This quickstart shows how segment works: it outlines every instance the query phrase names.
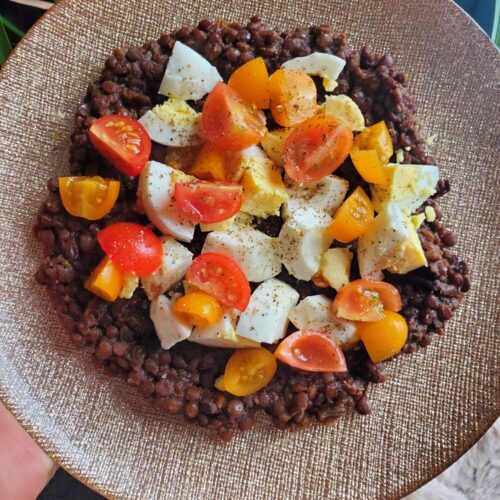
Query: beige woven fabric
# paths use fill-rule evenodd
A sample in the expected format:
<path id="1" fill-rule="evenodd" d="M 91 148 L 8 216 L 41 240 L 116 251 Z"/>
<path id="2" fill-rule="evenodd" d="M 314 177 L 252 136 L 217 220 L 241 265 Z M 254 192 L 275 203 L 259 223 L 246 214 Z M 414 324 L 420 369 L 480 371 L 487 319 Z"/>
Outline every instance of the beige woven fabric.
<path id="1" fill-rule="evenodd" d="M 52 10 L 28 35 L 0 74 L 0 291 L 0 396 L 32 435 L 57 462 L 92 487 L 111 497 L 142 499 L 253 498 L 387 498 L 403 496 L 439 473 L 477 440 L 498 415 L 500 406 L 497 282 L 498 278 L 499 136 L 499 55 L 486 37 L 450 0 L 383 1 L 339 0 L 334 2 L 289 0 L 263 0 L 259 6 L 249 0 L 233 2 L 170 0 L 67 0 Z M 358 415 L 340 420 L 335 427 L 313 426 L 302 433 L 283 433 L 273 428 L 263 416 L 255 430 L 237 435 L 231 444 L 222 444 L 206 431 L 162 415 L 120 380 L 108 378 L 94 370 L 88 352 L 77 352 L 61 330 L 44 291 L 34 283 L 33 276 L 41 255 L 30 231 L 49 176 L 67 173 L 68 142 L 74 109 L 113 48 L 154 38 L 161 32 L 206 17 L 244 20 L 258 11 L 271 23 L 288 26 L 326 22 L 347 33 L 354 46 L 366 45 L 396 54 L 398 67 L 409 71 L 423 129 L 438 135 L 435 154 L 444 175 L 452 180 L 452 193 L 446 197 L 444 208 L 448 225 L 461 236 L 457 250 L 473 267 L 473 287 L 443 338 L 436 339 L 431 348 L 390 364 L 391 381 L 371 389 L 375 413 L 367 419 Z"/>

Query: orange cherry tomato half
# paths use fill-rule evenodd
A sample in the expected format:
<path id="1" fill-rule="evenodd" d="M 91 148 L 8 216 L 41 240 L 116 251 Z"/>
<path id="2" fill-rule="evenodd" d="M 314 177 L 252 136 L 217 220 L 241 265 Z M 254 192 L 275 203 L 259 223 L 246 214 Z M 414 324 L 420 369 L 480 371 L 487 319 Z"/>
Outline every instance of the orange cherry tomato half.
<path id="1" fill-rule="evenodd" d="M 270 102 L 270 106 L 273 118 L 280 125 L 286 127 L 290 127 L 302 122 L 315 114 L 317 109 L 317 90 L 314 81 L 305 71 L 282 68 L 275 71 L 271 76 L 269 80 Z"/>
<path id="2" fill-rule="evenodd" d="M 345 358 L 341 349 L 333 340 L 323 333 L 312 331 L 305 330 L 295 332 L 284 339 L 279 345 L 275 352 L 276 358 L 282 362 L 292 367 L 307 371 L 320 372 L 345 372 L 347 369 Z"/>
<path id="3" fill-rule="evenodd" d="M 121 222 L 110 225 L 98 233 L 97 238 L 104 252 L 111 258 L 114 263 L 124 271 L 140 277 L 150 274 L 161 264 L 163 254 L 161 240 L 154 234 L 152 230 L 139 224 L 128 222 Z"/>
<path id="4" fill-rule="evenodd" d="M 228 81 L 228 85 L 236 91 L 244 100 L 250 104 L 254 104 L 258 109 L 265 109 L 269 108 L 269 74 L 263 58 L 257 57 L 245 63 L 233 72 Z"/>
<path id="5" fill-rule="evenodd" d="M 202 110 L 202 130 L 205 138 L 223 150 L 238 151 L 259 143 L 267 135 L 267 129 L 265 125 L 265 117 L 263 112 L 246 103 L 234 90 L 220 81 L 213 89 L 207 97 Z"/>
<path id="6" fill-rule="evenodd" d="M 228 184 L 204 182 L 193 182 L 184 184 L 176 184 L 174 191 L 175 200 L 182 211 L 192 216 L 198 221 L 204 224 L 210 224 L 220 222 L 228 219 L 237 213 L 240 209 L 243 202 L 243 188 L 237 184 Z"/>
<path id="7" fill-rule="evenodd" d="M 96 150 L 109 162 L 118 170 L 128 176 L 137 176 L 142 170 L 149 159 L 152 147 L 150 139 L 145 128 L 137 121 L 127 116 L 119 115 L 107 115 L 96 120 L 91 126 L 89 132 L 89 137 L 90 141 Z"/>
<path id="8" fill-rule="evenodd" d="M 373 363 L 377 363 L 385 360 L 397 354 L 405 345 L 408 335 L 408 326 L 404 317 L 397 313 L 392 311 L 385 311 L 382 319 L 374 322 L 363 322 L 358 323 L 358 332 L 363 343 Z"/>
<path id="9" fill-rule="evenodd" d="M 315 182 L 335 171 L 346 159 L 352 146 L 353 136 L 351 129 L 341 124 L 332 117 L 317 115 L 296 126 L 286 140 L 283 154 L 286 173 L 294 180 L 300 183 Z"/>
<path id="10" fill-rule="evenodd" d="M 224 306 L 228 308 L 233 308 L 244 311 L 248 304 L 251 292 L 248 280 L 238 264 L 232 259 L 224 255 L 213 252 L 209 252 L 200 255 L 194 259 L 186 275 L 186 281 L 203 291 L 213 296 Z"/>
<path id="11" fill-rule="evenodd" d="M 238 349 L 229 359 L 225 369 L 223 381 L 224 390 L 236 396 L 246 396 L 254 393 L 266 386 L 272 379 L 277 369 L 276 358 L 271 352 L 264 348 L 260 347 L 252 348 Z"/>
<path id="12" fill-rule="evenodd" d="M 347 284 L 340 289 L 332 303 L 332 308 L 335 315 L 341 318 L 358 321 L 380 321 L 384 316 L 384 309 L 397 312 L 401 309 L 402 305 L 400 295 L 396 287 L 387 282 L 358 279 Z"/>

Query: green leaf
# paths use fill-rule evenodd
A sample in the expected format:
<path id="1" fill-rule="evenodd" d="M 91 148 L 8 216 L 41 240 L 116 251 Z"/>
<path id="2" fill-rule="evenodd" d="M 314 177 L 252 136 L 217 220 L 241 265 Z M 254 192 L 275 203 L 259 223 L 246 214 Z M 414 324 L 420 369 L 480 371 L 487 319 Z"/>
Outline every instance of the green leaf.
<path id="1" fill-rule="evenodd" d="M 0 15 L 0 24 L 3 24 L 5 28 L 15 35 L 20 39 L 24 36 L 24 32 L 7 19 L 6 17 L 1 14 Z"/>
<path id="2" fill-rule="evenodd" d="M 0 21 L 0 65 L 3 65 L 5 62 L 12 49 L 11 45 L 4 26 L 3 22 Z"/>

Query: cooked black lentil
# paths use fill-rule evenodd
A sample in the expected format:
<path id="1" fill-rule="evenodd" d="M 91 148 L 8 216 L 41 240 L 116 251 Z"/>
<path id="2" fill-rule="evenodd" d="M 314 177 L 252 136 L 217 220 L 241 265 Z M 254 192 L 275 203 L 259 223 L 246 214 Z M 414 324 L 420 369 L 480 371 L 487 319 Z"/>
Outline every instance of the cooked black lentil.
<path id="1" fill-rule="evenodd" d="M 100 229 L 118 221 L 148 222 L 135 209 L 137 179 L 125 177 L 106 165 L 88 142 L 88 130 L 95 118 L 115 112 L 137 118 L 164 99 L 157 91 L 175 41 L 180 40 L 200 53 L 215 65 L 226 80 L 235 68 L 256 56 L 263 56 L 270 72 L 288 59 L 318 51 L 329 52 L 347 60 L 334 93 L 350 95 L 361 109 L 368 125 L 380 120 L 386 120 L 396 149 L 403 148 L 405 162 L 429 164 L 432 160 L 426 153 L 414 119 L 414 102 L 407 88 L 408 76 L 394 69 L 393 58 L 387 54 L 376 54 L 366 47 L 358 51 L 350 49 L 344 35 L 336 33 L 330 25 L 300 27 L 290 31 L 274 29 L 255 15 L 246 25 L 202 20 L 196 28 L 185 27 L 142 46 L 116 49 L 108 59 L 98 80 L 89 86 L 85 99 L 76 111 L 74 132 L 71 137 L 71 173 L 121 178 L 122 184 L 119 200 L 111 213 L 100 221 L 92 222 L 70 216 L 61 206 L 56 179 L 49 179 L 47 199 L 40 210 L 35 229 L 45 255 L 37 273 L 38 282 L 46 286 L 63 325 L 76 347 L 92 346 L 98 363 L 108 374 L 124 376 L 128 384 L 153 397 L 158 407 L 169 414 L 183 414 L 187 420 L 215 430 L 223 440 L 229 441 L 236 429 L 245 430 L 252 427 L 257 410 L 263 409 L 280 429 L 302 428 L 314 420 L 329 423 L 354 409 L 361 414 L 371 413 L 372 404 L 365 394 L 369 383 L 380 383 L 386 379 L 384 363 L 372 364 L 362 346 L 345 353 L 349 372 L 343 375 L 327 373 L 306 373 L 281 364 L 272 382 L 256 394 L 239 398 L 214 390 L 214 381 L 223 371 L 231 350 L 209 348 L 184 341 L 168 351 L 161 349 L 149 316 L 149 302 L 141 288 L 137 289 L 132 299 L 107 303 L 84 289 L 82 284 L 103 256 L 95 237 Z M 431 343 L 434 334 L 443 335 L 444 323 L 449 320 L 470 286 L 467 264 L 451 252 L 457 238 L 444 227 L 436 199 L 450 190 L 448 181 L 439 181 L 437 195 L 425 204 L 434 207 L 437 217 L 433 223 L 424 223 L 418 232 L 430 266 L 402 276 L 386 275 L 400 290 L 410 334 L 404 352 L 410 353 Z M 277 277 L 295 286 L 302 296 L 326 292 L 311 283 L 297 280 L 284 271 Z M 351 188 L 364 184 L 347 160 L 336 173 L 349 180 Z M 257 222 L 257 227 L 271 236 L 278 235 L 281 221 L 278 216 Z M 203 243 L 203 234 L 197 230 L 191 249 L 198 254 Z M 161 161 L 166 149 L 155 145 L 152 157 Z M 357 266 L 353 264 L 352 279 L 357 277 Z M 320 100 L 325 95 L 318 81 Z M 192 104 L 199 110 L 201 101 Z"/>

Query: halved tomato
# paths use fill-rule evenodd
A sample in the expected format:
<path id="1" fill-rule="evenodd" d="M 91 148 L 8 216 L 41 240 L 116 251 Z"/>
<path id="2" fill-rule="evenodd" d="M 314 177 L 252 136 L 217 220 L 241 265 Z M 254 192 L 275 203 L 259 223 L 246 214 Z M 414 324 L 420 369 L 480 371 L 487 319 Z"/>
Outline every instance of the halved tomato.
<path id="1" fill-rule="evenodd" d="M 277 369 L 276 358 L 271 352 L 262 347 L 238 349 L 229 359 L 225 369 L 223 381 L 224 390 L 236 396 L 246 396 L 254 393 L 266 386 L 272 379 Z"/>
<path id="2" fill-rule="evenodd" d="M 281 342 L 275 352 L 276 358 L 292 367 L 307 371 L 320 372 L 345 372 L 347 369 L 345 358 L 341 349 L 333 340 L 323 333 L 314 331 L 302 330 L 291 334 Z"/>
<path id="3" fill-rule="evenodd" d="M 140 277 L 150 274 L 161 264 L 163 254 L 161 242 L 151 229 L 136 223 L 126 222 L 121 222 L 110 225 L 98 233 L 97 238 L 104 252 L 112 259 L 113 263 L 125 271 Z"/>
<path id="4" fill-rule="evenodd" d="M 175 200 L 182 211 L 192 216 L 198 221 L 204 224 L 210 224 L 220 222 L 228 219 L 237 213 L 240 209 L 243 202 L 243 188 L 237 184 L 228 184 L 204 182 L 193 182 L 184 184 L 176 184 L 174 191 Z"/>
<path id="5" fill-rule="evenodd" d="M 202 110 L 202 127 L 203 133 L 207 140 L 224 150 L 233 151 L 238 151 L 259 143 L 267 133 L 265 114 L 244 101 L 234 90 L 220 81 L 213 89 L 207 97 Z"/>
<path id="6" fill-rule="evenodd" d="M 236 91 L 244 100 L 250 104 L 254 104 L 258 109 L 265 109 L 269 108 L 269 74 L 265 63 L 263 57 L 257 57 L 244 64 L 234 71 L 229 78 L 228 85 Z"/>
<path id="7" fill-rule="evenodd" d="M 91 126 L 89 132 L 89 140 L 97 151 L 117 169 L 126 175 L 131 176 L 137 176 L 142 170 L 149 159 L 152 147 L 150 139 L 145 128 L 137 121 L 127 116 L 119 115 L 114 115 L 104 116 L 96 120 Z"/>
<path id="8" fill-rule="evenodd" d="M 228 308 L 233 308 L 244 311 L 247 306 L 250 299 L 250 288 L 248 280 L 238 264 L 232 259 L 224 255 L 213 252 L 209 252 L 200 255 L 194 259 L 186 275 L 186 281 L 197 287 L 199 289 L 213 296 L 224 306 Z"/>
<path id="9" fill-rule="evenodd" d="M 336 170 L 346 159 L 352 146 L 353 136 L 351 129 L 340 123 L 333 117 L 317 115 L 297 125 L 285 141 L 283 157 L 286 173 L 294 180 L 300 183 L 315 182 Z"/>
<path id="10" fill-rule="evenodd" d="M 400 295 L 396 287 L 387 282 L 359 279 L 351 282 L 341 288 L 332 303 L 332 308 L 335 315 L 341 318 L 358 321 L 380 321 L 384 316 L 384 309 L 397 312 L 401 309 L 402 305 Z"/>

